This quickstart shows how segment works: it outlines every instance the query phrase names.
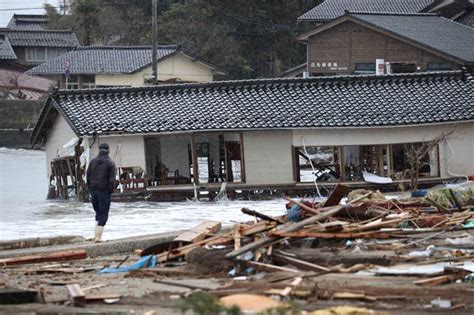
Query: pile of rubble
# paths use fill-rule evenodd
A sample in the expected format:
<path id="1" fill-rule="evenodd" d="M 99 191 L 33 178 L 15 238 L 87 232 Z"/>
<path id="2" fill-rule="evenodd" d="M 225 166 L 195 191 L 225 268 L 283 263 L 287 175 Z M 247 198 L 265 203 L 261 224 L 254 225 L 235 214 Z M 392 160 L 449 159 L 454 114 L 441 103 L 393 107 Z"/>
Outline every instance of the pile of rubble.
<path id="1" fill-rule="evenodd" d="M 218 314 L 236 308 L 250 312 L 259 312 L 269 308 L 277 308 L 296 313 L 305 310 L 314 314 L 326 314 L 315 309 L 334 307 L 327 314 L 350 314 L 353 309 L 336 308 L 342 305 L 358 306 L 360 315 L 366 307 L 384 310 L 383 314 L 402 314 L 401 310 L 422 308 L 470 311 L 474 310 L 472 282 L 474 271 L 474 236 L 470 228 L 474 227 L 474 214 L 470 190 L 445 188 L 441 191 L 434 191 L 422 198 L 390 199 L 378 191 L 349 191 L 349 187 L 338 185 L 326 201 L 318 203 L 287 198 L 287 215 L 275 218 L 243 207 L 242 212 L 253 217 L 253 221 L 235 224 L 232 228 L 222 230 L 219 222 L 207 221 L 169 241 L 135 251 L 117 264 L 108 264 L 107 268 L 91 268 L 102 274 L 124 274 L 138 278 L 151 277 L 155 283 L 186 288 L 188 292 L 179 296 L 186 307 L 193 308 L 196 313 Z M 89 299 L 78 284 L 68 284 L 69 303 L 85 305 Z M 5 266 L 28 262 L 42 262 L 22 257 L 0 260 Z M 204 300 L 219 307 L 215 309 L 207 308 L 202 313 L 197 306 Z M 85 254 L 69 253 L 73 259 L 83 259 Z M 127 266 L 127 260 L 133 260 L 133 255 L 138 255 L 135 263 Z M 197 278 L 206 281 L 196 282 Z"/>

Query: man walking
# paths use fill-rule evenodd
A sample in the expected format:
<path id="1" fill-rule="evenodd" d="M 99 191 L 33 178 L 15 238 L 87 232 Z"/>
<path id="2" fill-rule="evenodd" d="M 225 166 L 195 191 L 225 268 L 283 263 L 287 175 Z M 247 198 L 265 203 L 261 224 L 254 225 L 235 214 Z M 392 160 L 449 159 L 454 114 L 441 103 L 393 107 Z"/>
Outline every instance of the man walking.
<path id="1" fill-rule="evenodd" d="M 90 194 L 93 207 L 96 214 L 95 217 L 96 224 L 94 242 L 100 242 L 102 237 L 103 231 L 108 218 L 111 200 L 111 195 L 115 187 L 115 181 L 116 167 L 114 162 L 109 158 L 109 146 L 105 143 L 99 144 L 99 154 L 90 163 L 87 172 L 87 183 Z"/>

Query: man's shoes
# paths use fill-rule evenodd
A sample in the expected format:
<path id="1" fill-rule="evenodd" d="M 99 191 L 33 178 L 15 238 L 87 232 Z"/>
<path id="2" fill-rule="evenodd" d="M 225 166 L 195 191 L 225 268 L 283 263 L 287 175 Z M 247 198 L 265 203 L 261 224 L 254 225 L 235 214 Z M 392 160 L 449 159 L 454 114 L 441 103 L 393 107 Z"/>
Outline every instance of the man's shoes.
<path id="1" fill-rule="evenodd" d="M 95 233 L 94 242 L 96 243 L 103 242 L 102 237 L 103 232 L 104 228 L 104 226 L 100 226 L 98 224 L 95 228 Z"/>

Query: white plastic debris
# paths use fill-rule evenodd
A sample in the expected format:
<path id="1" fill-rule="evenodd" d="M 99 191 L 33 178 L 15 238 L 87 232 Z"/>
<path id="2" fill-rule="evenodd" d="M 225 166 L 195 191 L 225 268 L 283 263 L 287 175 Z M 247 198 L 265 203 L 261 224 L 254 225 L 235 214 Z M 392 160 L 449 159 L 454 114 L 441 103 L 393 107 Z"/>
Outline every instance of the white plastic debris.
<path id="1" fill-rule="evenodd" d="M 452 304 L 450 300 L 448 300 L 440 299 L 438 296 L 438 298 L 431 301 L 431 305 L 436 306 L 440 308 L 451 308 L 452 306 Z"/>

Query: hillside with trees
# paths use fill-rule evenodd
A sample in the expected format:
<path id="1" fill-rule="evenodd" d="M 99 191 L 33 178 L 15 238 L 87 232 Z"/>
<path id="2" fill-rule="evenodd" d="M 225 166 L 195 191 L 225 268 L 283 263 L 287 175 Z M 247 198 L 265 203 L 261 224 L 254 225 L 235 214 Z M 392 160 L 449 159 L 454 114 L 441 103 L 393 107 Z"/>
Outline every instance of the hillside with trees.
<path id="1" fill-rule="evenodd" d="M 294 39 L 296 35 L 304 31 L 309 26 L 296 23 L 297 17 L 318 4 L 319 0 L 172 0 L 158 0 L 158 44 L 176 44 L 215 64 L 228 73 L 225 79 L 259 78 L 276 76 L 284 70 L 305 61 L 305 47 Z M 82 45 L 151 45 L 151 0 L 78 0 L 72 10 L 71 15 L 61 16 L 52 6 L 46 6 L 49 19 L 49 28 L 69 28 L 75 31 Z"/>

